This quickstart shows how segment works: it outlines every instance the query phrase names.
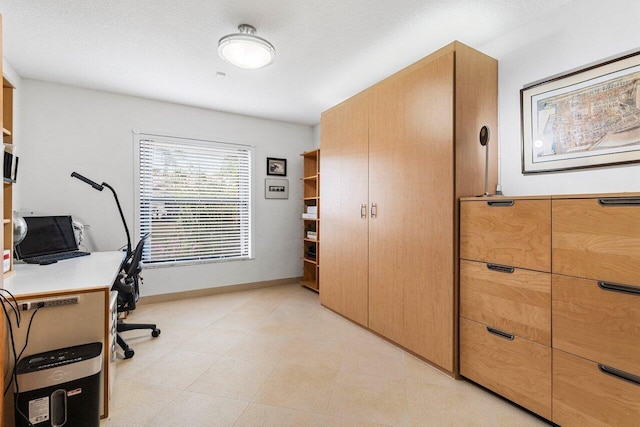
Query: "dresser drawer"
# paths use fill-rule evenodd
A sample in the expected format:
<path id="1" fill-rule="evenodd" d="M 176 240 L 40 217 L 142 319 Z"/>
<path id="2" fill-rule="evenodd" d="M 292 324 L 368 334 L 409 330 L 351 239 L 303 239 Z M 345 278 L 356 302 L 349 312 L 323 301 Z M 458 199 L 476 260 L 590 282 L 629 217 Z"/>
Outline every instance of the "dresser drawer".
<path id="1" fill-rule="evenodd" d="M 496 335 L 488 331 L 485 325 L 462 318 L 460 318 L 460 374 L 476 382 L 548 419 L 551 417 L 551 348 L 517 337 L 510 339 Z"/>
<path id="2" fill-rule="evenodd" d="M 619 203 L 625 199 L 615 198 L 593 198 L 589 199 L 561 199 L 552 201 L 553 229 L 552 255 L 553 263 L 552 269 L 555 273 L 640 286 L 640 212 L 640 198 L 635 198 L 637 205 L 630 201 L 627 206 Z"/>
<path id="3" fill-rule="evenodd" d="M 611 369 L 600 365 L 554 349 L 553 354 L 553 421 L 565 427 L 580 426 L 640 426 L 640 383 L 635 384 L 640 378 L 623 379 L 616 376 L 616 372 L 606 373 Z"/>
<path id="4" fill-rule="evenodd" d="M 460 257 L 466 259 L 512 266 L 541 271 L 550 271 L 551 217 L 551 203 L 549 199 L 533 200 L 495 198 L 497 199 L 489 201 L 461 201 L 460 220 Z"/>
<path id="5" fill-rule="evenodd" d="M 460 316 L 497 328 L 548 346 L 551 346 L 551 274 L 471 261 L 460 260 Z"/>
<path id="6" fill-rule="evenodd" d="M 623 287 L 619 290 L 616 285 L 589 280 L 556 275 L 552 275 L 553 347 L 595 361 L 607 364 L 640 375 L 640 288 Z"/>

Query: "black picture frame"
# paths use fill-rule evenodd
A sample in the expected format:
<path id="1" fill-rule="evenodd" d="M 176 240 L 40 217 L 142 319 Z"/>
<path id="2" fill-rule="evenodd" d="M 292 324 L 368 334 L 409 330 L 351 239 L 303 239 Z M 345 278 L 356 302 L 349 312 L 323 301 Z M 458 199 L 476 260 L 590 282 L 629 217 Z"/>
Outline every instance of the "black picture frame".
<path id="1" fill-rule="evenodd" d="M 282 158 L 277 158 L 267 157 L 267 175 L 274 176 L 287 176 L 287 160 Z"/>
<path id="2" fill-rule="evenodd" d="M 640 162 L 640 118 L 633 113 L 637 110 L 636 89 L 640 75 L 640 50 L 526 85 L 520 92 L 522 148 L 522 174 L 542 173 L 634 163 Z"/>

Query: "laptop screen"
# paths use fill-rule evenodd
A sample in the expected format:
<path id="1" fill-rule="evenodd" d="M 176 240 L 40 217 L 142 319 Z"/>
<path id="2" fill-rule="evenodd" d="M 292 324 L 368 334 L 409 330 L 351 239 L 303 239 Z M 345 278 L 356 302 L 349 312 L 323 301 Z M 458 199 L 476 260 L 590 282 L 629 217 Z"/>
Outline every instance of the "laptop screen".
<path id="1" fill-rule="evenodd" d="M 22 242 L 16 246 L 16 254 L 19 259 L 64 252 L 74 251 L 78 249 L 73 229 L 71 216 L 36 216 L 32 217 L 23 217 L 27 225 L 27 232 L 26 236 Z"/>

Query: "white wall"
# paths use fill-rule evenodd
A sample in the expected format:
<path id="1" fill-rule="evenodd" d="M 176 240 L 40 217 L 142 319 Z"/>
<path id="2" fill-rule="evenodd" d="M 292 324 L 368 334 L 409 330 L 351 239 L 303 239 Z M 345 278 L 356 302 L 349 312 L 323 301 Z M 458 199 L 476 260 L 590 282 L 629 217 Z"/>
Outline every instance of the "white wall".
<path id="1" fill-rule="evenodd" d="M 570 172 L 527 175 L 521 174 L 520 90 L 524 85 L 623 53 L 640 48 L 640 32 L 637 25 L 640 14 L 640 3 L 636 0 L 618 0 L 614 2 L 603 2 L 599 0 L 573 2 L 542 19 L 485 45 L 475 47 L 499 60 L 499 133 L 501 184 L 504 194 L 511 195 L 588 193 L 611 192 L 640 192 L 640 164 L 579 170 Z"/>
<path id="2" fill-rule="evenodd" d="M 116 189 L 130 227 L 134 225 L 134 140 L 132 130 L 164 131 L 170 134 L 214 140 L 255 144 L 255 205 L 255 260 L 211 263 L 192 266 L 145 269 L 143 295 L 149 295 L 302 276 L 301 255 L 302 251 L 301 234 L 302 161 L 299 154 L 313 148 L 313 133 L 311 127 L 248 117 L 37 81 L 23 79 L 20 89 L 20 113 L 19 132 L 20 168 L 15 209 L 33 211 L 39 214 L 72 214 L 74 218 L 91 226 L 85 238 L 88 250 L 116 250 L 127 241 L 110 191 L 99 192 L 69 176 L 73 170 L 98 182 L 107 182 Z M 265 200 L 264 195 L 264 180 L 266 176 L 266 157 L 287 158 L 290 195 L 288 200 Z"/>

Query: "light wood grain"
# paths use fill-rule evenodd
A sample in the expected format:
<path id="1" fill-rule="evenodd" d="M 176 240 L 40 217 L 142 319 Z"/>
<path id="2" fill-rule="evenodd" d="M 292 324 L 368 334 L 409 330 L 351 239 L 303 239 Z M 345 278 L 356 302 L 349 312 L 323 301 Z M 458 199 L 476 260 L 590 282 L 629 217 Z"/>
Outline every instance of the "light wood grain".
<path id="1" fill-rule="evenodd" d="M 364 326 L 368 326 L 368 215 L 361 219 L 361 205 L 365 204 L 368 212 L 368 139 L 369 103 L 367 93 L 363 93 L 323 113 L 321 119 L 322 171 L 320 175 L 320 194 L 322 202 L 322 243 L 320 255 L 322 260 L 322 289 L 320 293 L 320 302 L 340 314 Z"/>
<path id="2" fill-rule="evenodd" d="M 491 207 L 487 201 L 466 201 L 461 203 L 460 222 L 460 258 L 494 263 L 540 271 L 549 272 L 551 267 L 551 204 L 550 200 L 513 200 L 513 206 L 507 207 Z M 493 202 L 498 202 L 512 200 L 507 198 L 495 198 Z"/>
<path id="3" fill-rule="evenodd" d="M 398 77 L 386 80 L 374 88 L 374 104 L 370 129 L 370 201 L 378 205 L 378 216 L 370 220 L 370 328 L 391 339 L 449 371 L 453 370 L 453 224 L 453 120 L 454 54 L 448 54 Z"/>
<path id="4" fill-rule="evenodd" d="M 303 220 L 302 223 L 303 228 L 302 232 L 304 253 L 303 254 L 303 275 L 301 285 L 313 290 L 319 292 L 320 288 L 320 276 L 319 272 L 320 264 L 320 224 L 319 220 L 320 216 L 319 181 L 320 150 L 316 149 L 302 153 L 303 161 L 303 201 L 305 212 L 308 206 L 315 206 L 317 210 L 316 220 Z M 313 241 L 306 238 L 306 227 L 312 223 L 317 233 L 317 238 Z M 306 252 L 311 246 L 315 246 L 316 252 L 316 259 L 311 261 L 306 258 Z"/>
<path id="5" fill-rule="evenodd" d="M 8 362 L 7 339 L 5 334 L 6 328 L 6 321 L 4 316 L 0 314 L 0 384 L 2 387 L 2 393 L 0 393 L 0 409 L 5 408 L 4 396 L 5 380 L 5 368 Z M 4 114 L 4 101 L 0 99 L 0 124 L 0 128 L 4 128 L 3 118 Z M 6 242 L 7 225 L 3 225 L 0 237 L 0 241 Z M 2 47 L 2 15 L 0 15 L 0 57 L 2 57 L 3 50 Z M 4 194 L 0 194 L 0 201 L 3 206 L 3 213 L 6 211 L 5 206 Z M 4 415 L 0 413 L 0 427 L 4 427 Z M 3 276 L 0 276 L 0 288 L 4 288 L 3 280 Z M 2 65 L 0 62 L 0 74 L 2 74 Z M 5 186 L 5 191 L 2 192 L 6 194 L 6 183 Z M 0 98 L 4 97 L 0 93 Z M 8 217 L 3 216 L 3 219 Z"/>
<path id="6" fill-rule="evenodd" d="M 347 105 L 354 103 L 352 98 L 322 114 L 321 141 L 323 168 L 320 181 L 323 207 L 323 239 L 322 248 L 323 288 L 330 285 L 329 293 L 321 292 L 321 303 L 347 317 L 344 300 L 361 301 L 359 280 L 368 274 L 368 327 L 453 375 L 457 374 L 457 246 L 458 198 L 484 188 L 484 149 L 476 142 L 481 125 L 496 126 L 497 61 L 459 43 L 454 42 L 355 96 L 360 99 L 370 97 L 371 117 L 366 128 L 368 140 L 368 171 L 349 164 L 360 158 L 359 143 L 352 147 L 349 138 L 343 139 L 343 147 L 331 149 L 343 158 L 342 163 L 329 159 L 324 141 L 340 139 L 331 135 L 358 133 L 362 121 L 349 116 Z M 355 250 L 337 249 L 334 254 L 327 246 L 327 209 L 333 209 L 331 221 L 336 242 L 361 249 L 358 223 L 350 223 L 345 212 L 352 212 L 347 202 L 360 199 L 359 183 L 352 184 L 353 175 L 368 174 L 368 198 L 357 203 L 366 203 L 368 217 L 374 204 L 378 217 L 368 219 L 367 272 L 361 269 L 360 259 L 354 259 Z M 489 176 L 493 187 L 496 180 L 496 145 L 490 148 L 491 165 Z M 346 192 L 342 220 L 337 209 L 327 206 L 340 197 L 340 191 Z M 356 290 L 342 294 L 344 277 L 350 277 Z M 341 131 L 339 126 L 352 126 L 352 131 Z M 357 271 L 357 279 L 345 271 Z"/>
<path id="7" fill-rule="evenodd" d="M 554 275 L 552 279 L 553 293 L 553 347 L 570 353 L 640 375 L 640 296 L 600 289 L 597 281 Z"/>
<path id="8" fill-rule="evenodd" d="M 565 427 L 602 426 L 634 427 L 640 424 L 640 386 L 608 375 L 601 372 L 596 363 L 553 349 L 553 421 Z"/>
<path id="9" fill-rule="evenodd" d="M 465 319 L 460 319 L 460 374 L 484 386 L 530 410 L 546 418 L 551 419 L 551 348 L 522 338 L 516 337 L 511 341 L 488 332 L 485 325 Z"/>
<path id="10" fill-rule="evenodd" d="M 460 260 L 460 316 L 500 329 L 509 331 L 519 336 L 547 346 L 551 346 L 551 274 L 517 269 L 510 273 L 497 272 L 487 268 L 487 264 L 483 263 Z"/>
<path id="11" fill-rule="evenodd" d="M 554 273 L 640 286 L 640 213 L 640 206 L 601 206 L 596 198 L 590 199 L 558 200 L 552 201 L 553 229 L 553 269 Z"/>

